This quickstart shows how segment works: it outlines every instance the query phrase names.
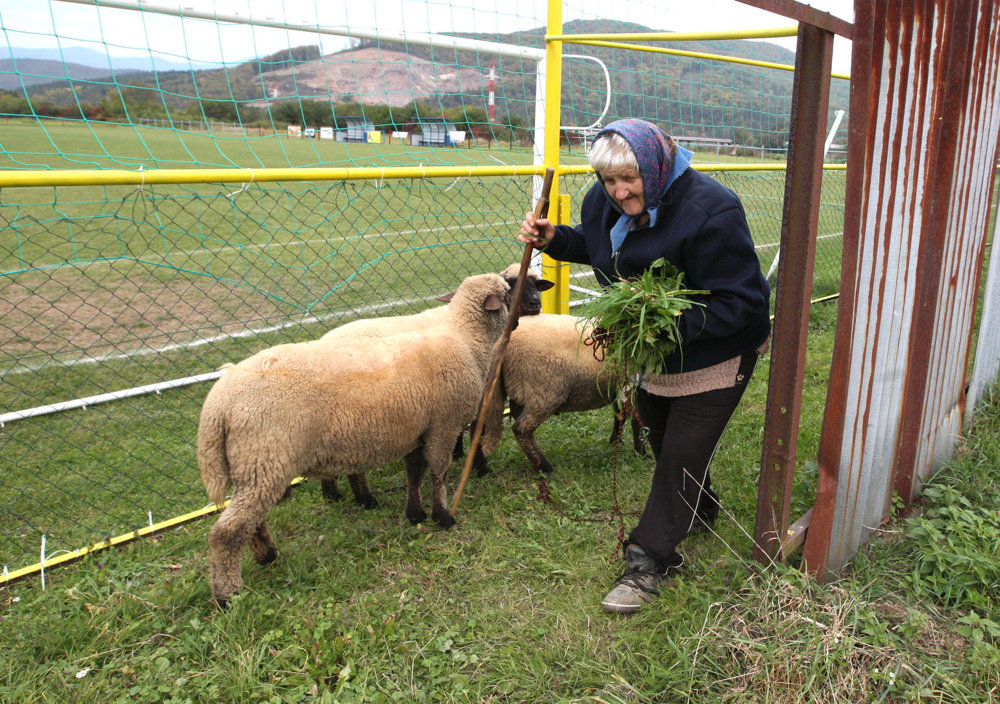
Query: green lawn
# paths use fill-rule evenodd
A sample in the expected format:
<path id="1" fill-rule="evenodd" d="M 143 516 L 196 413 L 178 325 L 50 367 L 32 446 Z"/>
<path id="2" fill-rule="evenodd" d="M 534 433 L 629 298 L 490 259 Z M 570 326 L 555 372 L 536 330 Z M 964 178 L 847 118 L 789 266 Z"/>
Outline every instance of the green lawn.
<path id="1" fill-rule="evenodd" d="M 224 614 L 210 606 L 205 551 L 211 517 L 56 568 L 22 579 L 0 590 L 0 700 L 22 702 L 353 701 L 844 702 L 984 702 L 998 697 L 996 593 L 960 595 L 937 588 L 954 572 L 934 556 L 930 527 L 892 549 L 878 544 L 862 553 L 845 581 L 825 588 L 784 569 L 760 570 L 749 561 L 769 368 L 764 361 L 716 455 L 712 472 L 726 509 L 714 533 L 685 541 L 687 565 L 662 598 L 632 619 L 608 617 L 596 605 L 618 572 L 618 534 L 633 522 L 648 489 L 650 461 L 607 443 L 611 417 L 606 410 L 551 418 L 537 433 L 557 472 L 547 483 L 556 505 L 540 502 L 537 480 L 509 435 L 492 459 L 493 474 L 470 480 L 456 527 L 411 526 L 402 515 L 405 484 L 399 463 L 370 474 L 381 507 L 366 512 L 348 501 L 326 504 L 312 481 L 301 485 L 269 517 L 281 558 L 267 570 L 244 558 L 245 591 Z M 531 199 L 528 179 L 479 178 L 370 182 L 0 190 L 0 411 L 15 410 L 209 371 L 277 342 L 309 339 L 352 317 L 419 310 L 471 273 L 501 269 L 521 256 L 513 234 Z M 44 538 L 47 558 L 205 505 L 193 451 L 198 417 L 207 383 L 6 424 L 0 431 L 0 559 L 9 570 L 37 563 Z M 247 141 L 125 127 L 11 121 L 0 136 L 0 168 L 371 165 L 525 162 L 526 152 L 414 149 L 263 137 Z M 792 518 L 813 505 L 815 464 L 830 365 L 836 306 L 828 301 L 812 307 Z M 714 173 L 743 199 L 765 271 L 778 250 L 784 173 Z M 988 510 L 963 520 L 978 537 L 964 539 L 963 563 L 983 568 L 976 541 L 993 534 L 978 523 L 1000 507 L 996 494 L 995 438 L 970 451 L 961 490 Z M 832 171 L 825 183 L 813 295 L 837 292 L 845 175 Z M 591 180 L 567 176 L 562 185 L 577 204 Z M 573 267 L 574 284 L 589 285 L 586 267 Z"/>
<path id="2" fill-rule="evenodd" d="M 530 178 L 474 178 L 270 184 L 131 187 L 8 188 L 0 193 L 0 410 L 8 412 L 209 372 L 272 344 L 315 338 L 336 324 L 361 316 L 411 312 L 426 307 L 469 274 L 502 269 L 521 258 L 514 234 L 531 200 Z M 10 570 L 36 563 L 43 535 L 49 550 L 69 550 L 146 525 L 150 511 L 157 522 L 205 504 L 193 457 L 193 439 L 205 384 L 95 407 L 9 422 L 0 434 L 0 554 Z M 406 160 L 432 165 L 526 161 L 528 154 L 472 149 L 405 149 L 400 145 L 366 145 L 271 137 L 244 141 L 146 128 L 46 121 L 41 128 L 26 121 L 10 121 L 0 137 L 0 156 L 21 167 L 84 168 L 121 166 L 125 155 L 152 168 L 178 165 L 193 157 L 202 165 L 253 165 L 250 149 L 268 166 L 325 164 L 394 165 Z M 743 198 L 765 271 L 777 252 L 784 172 L 714 173 Z M 844 173 L 830 173 L 817 256 L 816 294 L 837 291 Z M 560 186 L 577 204 L 593 179 L 569 175 Z M 573 266 L 573 284 L 594 287 L 587 267 Z M 331 162 L 308 161 L 319 148 Z"/>
<path id="3" fill-rule="evenodd" d="M 793 568 L 762 569 L 749 560 L 767 366 L 761 366 L 712 465 L 725 510 L 714 533 L 685 540 L 686 565 L 658 599 L 631 618 L 602 613 L 599 601 L 619 571 L 616 505 L 622 509 L 626 528 L 633 523 L 648 486 L 650 461 L 607 444 L 610 415 L 605 411 L 560 416 L 541 426 L 538 439 L 557 470 L 548 483 L 555 505 L 540 501 L 537 480 L 508 434 L 494 458 L 490 476 L 470 479 L 456 526 L 446 532 L 431 524 L 411 526 L 401 514 L 406 485 L 399 465 L 370 474 L 381 507 L 366 511 L 346 501 L 325 504 L 315 483 L 304 483 L 268 517 L 281 555 L 266 569 L 244 556 L 245 590 L 224 613 L 211 606 L 205 543 L 214 516 L 46 572 L 44 592 L 38 574 L 0 590 L 0 700 L 14 702 L 314 702 L 745 702 L 778 703 L 922 702 L 979 704 L 996 701 L 1000 686 L 1000 615 L 995 546 L 1000 534 L 992 517 L 1000 508 L 1000 406 L 987 407 L 953 464 L 941 472 L 914 513 L 885 524 L 837 583 L 819 586 Z M 816 306 L 809 367 L 822 366 L 833 304 Z M 823 384 L 814 378 L 806 381 L 805 428 L 814 435 L 821 414 L 815 405 Z M 809 502 L 808 471 L 796 478 L 796 506 Z"/>

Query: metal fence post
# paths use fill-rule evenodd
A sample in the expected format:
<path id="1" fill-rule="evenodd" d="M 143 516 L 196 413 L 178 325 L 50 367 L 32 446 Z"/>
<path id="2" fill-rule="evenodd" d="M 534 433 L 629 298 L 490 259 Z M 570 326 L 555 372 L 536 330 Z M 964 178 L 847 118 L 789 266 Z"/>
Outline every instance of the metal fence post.
<path id="1" fill-rule="evenodd" d="M 824 141 L 826 134 L 833 41 L 833 33 L 802 22 L 799 27 L 793 90 L 789 148 L 780 244 L 781 258 L 778 273 L 770 373 L 755 531 L 754 559 L 764 562 L 780 558 L 789 523 L 792 481 L 795 465 L 805 362 L 805 356 L 821 191 Z"/>

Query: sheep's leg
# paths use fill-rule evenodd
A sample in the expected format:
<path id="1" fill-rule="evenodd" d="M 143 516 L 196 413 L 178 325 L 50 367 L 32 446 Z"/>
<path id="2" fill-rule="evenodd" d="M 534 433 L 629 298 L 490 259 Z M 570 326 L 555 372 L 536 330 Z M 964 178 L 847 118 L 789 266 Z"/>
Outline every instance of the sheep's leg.
<path id="1" fill-rule="evenodd" d="M 367 509 L 372 509 L 378 507 L 378 503 L 371 493 L 367 478 L 367 474 L 363 472 L 356 474 L 349 474 L 347 478 L 352 490 L 353 495 L 356 503 L 361 506 Z"/>
<path id="2" fill-rule="evenodd" d="M 487 453 L 484 452 L 484 445 L 486 441 L 485 431 L 476 447 L 474 455 L 473 466 L 477 471 L 477 476 L 482 477 L 489 473 L 490 469 L 487 461 Z M 452 453 L 452 460 L 458 460 L 465 461 L 466 457 L 464 449 L 464 432 L 459 435 Z M 472 427 L 470 427 L 470 436 L 472 431 Z M 488 454 L 492 454 L 491 450 Z"/>
<path id="3" fill-rule="evenodd" d="M 330 479 L 322 479 L 321 482 L 322 495 L 325 501 L 329 502 L 342 500 L 343 498 L 338 486 L 337 480 L 334 478 Z"/>
<path id="4" fill-rule="evenodd" d="M 405 456 L 404 461 L 407 477 L 407 498 L 405 514 L 408 520 L 415 525 L 426 520 L 426 513 L 422 507 L 421 486 L 427 467 L 424 457 L 422 448 L 418 448 Z"/>
<path id="5" fill-rule="evenodd" d="M 426 442 L 423 449 L 423 459 L 426 468 L 430 468 L 432 485 L 431 517 L 443 528 L 449 528 L 456 523 L 447 506 L 447 491 L 445 483 L 445 477 L 449 463 L 450 444 L 446 446 L 440 443 L 443 447 L 437 447 L 435 443 Z"/>
<path id="6" fill-rule="evenodd" d="M 495 393 L 487 410 L 480 439 L 474 459 L 473 465 L 477 471 L 477 476 L 482 477 L 489 473 L 487 458 L 495 452 L 500 444 L 503 428 L 503 417 L 506 400 L 505 394 L 501 392 Z"/>
<path id="7" fill-rule="evenodd" d="M 267 558 L 274 547 L 263 521 L 271 508 L 277 503 L 283 492 L 283 488 L 271 493 L 259 486 L 236 493 L 211 530 L 209 540 L 210 581 L 214 600 L 223 608 L 227 605 L 230 597 L 240 591 L 242 586 L 241 568 L 241 554 L 243 545 L 249 541 L 256 559 Z"/>
<path id="8" fill-rule="evenodd" d="M 347 476 L 356 504 L 368 509 L 377 507 L 378 503 L 371 493 L 366 473 L 348 474 Z M 343 497 L 339 490 L 336 477 L 321 480 L 322 494 L 324 499 L 329 502 L 342 500 Z"/>
<path id="9" fill-rule="evenodd" d="M 274 562 L 277 556 L 276 547 L 270 534 L 265 522 L 261 522 L 257 527 L 249 539 L 248 544 L 254 559 L 260 564 L 265 566 Z"/>
<path id="10" fill-rule="evenodd" d="M 537 415 L 521 412 L 515 420 L 512 427 L 513 433 L 517 442 L 533 467 L 536 471 L 548 474 L 553 473 L 553 468 L 540 449 L 534 437 L 534 432 L 548 415 Z"/>
<path id="11" fill-rule="evenodd" d="M 473 466 L 476 470 L 478 478 L 489 474 L 490 470 L 486 456 L 481 446 L 477 446 L 475 453 L 474 452 Z"/>

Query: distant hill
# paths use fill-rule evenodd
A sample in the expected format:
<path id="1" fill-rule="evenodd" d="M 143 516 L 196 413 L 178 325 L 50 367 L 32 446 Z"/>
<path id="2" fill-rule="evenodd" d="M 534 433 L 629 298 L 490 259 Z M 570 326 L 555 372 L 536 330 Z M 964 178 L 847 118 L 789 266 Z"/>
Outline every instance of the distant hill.
<path id="1" fill-rule="evenodd" d="M 36 59 L 20 58 L 15 61 L 10 59 L 0 60 L 0 89 L 15 92 L 20 91 L 22 86 L 35 86 L 53 83 L 53 77 L 60 76 L 76 80 L 89 80 L 109 77 L 111 72 L 107 69 L 101 69 L 74 63 L 63 63 L 59 61 Z"/>
<path id="2" fill-rule="evenodd" d="M 218 115 L 250 109 L 286 108 L 313 101 L 326 106 L 348 103 L 398 107 L 419 100 L 441 108 L 485 107 L 486 73 L 492 63 L 497 69 L 496 101 L 498 118 L 509 114 L 516 124 L 529 125 L 534 120 L 535 67 L 533 62 L 479 52 L 447 50 L 391 42 L 363 40 L 350 49 L 321 57 L 318 46 L 300 46 L 233 66 L 200 69 L 116 72 L 115 79 L 130 101 L 129 115 L 165 109 L 209 114 L 208 106 Z M 676 135 L 731 139 L 740 143 L 781 149 L 786 141 L 793 75 L 788 71 L 649 52 L 566 44 L 563 53 L 589 57 L 564 59 L 562 124 L 582 126 L 637 114 L 657 122 Z M 18 62 L 31 100 L 71 108 L 78 103 L 96 105 L 106 98 L 121 105 L 117 86 L 110 96 L 108 84 L 79 82 L 101 77 L 76 68 Z M 720 54 L 778 64 L 794 64 L 794 52 L 765 41 L 725 40 L 644 44 L 701 53 Z M 565 34 L 665 31 L 636 24 L 604 20 L 566 22 Z M 503 35 L 466 34 L 462 36 L 496 42 L 543 48 L 545 27 Z M 848 83 L 839 79 L 831 85 L 831 107 L 847 109 Z M 604 63 L 611 78 L 612 100 L 602 119 L 606 96 L 604 71 L 591 58 Z M 20 83 L 9 89 L 9 62 L 0 66 L 0 87 L 20 93 Z"/>
<path id="3" fill-rule="evenodd" d="M 0 43 L 0 58 L 8 58 L 20 60 L 29 59 L 71 64 L 104 70 L 103 75 L 109 75 L 112 70 L 125 72 L 142 71 L 201 70 L 222 68 L 222 63 L 194 63 L 181 59 L 169 59 L 152 54 L 137 56 L 116 55 L 83 47 L 73 46 L 57 49 L 47 49 L 6 46 Z"/>
<path id="4" fill-rule="evenodd" d="M 311 99 L 386 105 L 399 107 L 418 99 L 424 99 L 444 94 L 481 93 L 483 74 L 480 69 L 458 67 L 435 62 L 406 53 L 371 46 L 351 51 L 328 55 L 321 59 L 259 73 L 262 87 L 270 101 L 291 96 Z M 268 99 L 255 104 L 264 107 Z"/>

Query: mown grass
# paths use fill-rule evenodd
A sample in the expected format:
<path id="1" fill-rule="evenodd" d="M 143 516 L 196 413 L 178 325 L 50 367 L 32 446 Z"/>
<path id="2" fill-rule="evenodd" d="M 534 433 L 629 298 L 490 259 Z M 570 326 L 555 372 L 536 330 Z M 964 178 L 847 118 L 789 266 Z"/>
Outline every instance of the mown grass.
<path id="1" fill-rule="evenodd" d="M 712 466 L 725 509 L 714 533 L 685 540 L 686 565 L 659 598 L 631 618 L 604 614 L 597 604 L 618 572 L 618 520 L 608 519 L 617 497 L 628 528 L 648 489 L 650 461 L 608 444 L 610 417 L 605 411 L 559 416 L 541 426 L 539 441 L 557 470 L 548 482 L 556 506 L 542 502 L 526 461 L 508 435 L 493 460 L 492 474 L 470 480 L 456 527 L 444 532 L 432 524 L 411 526 L 402 515 L 405 485 L 399 465 L 371 474 L 381 507 L 366 511 L 347 501 L 325 504 L 315 483 L 305 482 L 268 519 L 281 556 L 267 569 L 243 557 L 244 591 L 226 612 L 212 607 L 207 580 L 206 541 L 211 517 L 46 572 L 44 592 L 37 574 L 0 590 L 0 700 L 16 702 L 203 702 L 480 702 L 1000 702 L 1000 583 L 977 579 L 976 562 L 941 559 L 949 554 L 995 558 L 996 519 L 1000 506 L 1000 403 L 984 408 L 954 461 L 940 472 L 910 516 L 895 516 L 855 558 L 839 581 L 821 586 L 791 567 L 763 568 L 749 561 L 767 364 L 757 374 Z M 806 381 L 805 425 L 816 430 L 821 384 Z M 801 471 L 796 478 L 795 503 L 808 505 L 814 480 Z M 956 496 L 972 504 L 960 521 L 941 513 L 961 505 Z M 810 340 L 825 338 L 826 320 L 817 320 Z"/>
<path id="2" fill-rule="evenodd" d="M 345 502 L 327 506 L 309 483 L 273 512 L 271 521 L 283 558 L 268 571 L 246 563 L 247 591 L 225 615 L 209 609 L 204 550 L 210 519 L 48 572 L 43 593 L 38 574 L 5 589 L 0 646 L 10 652 L 0 670 L 0 700 L 23 701 L 252 701 L 507 700 L 544 701 L 600 692 L 602 698 L 631 697 L 628 682 L 664 697 L 684 685 L 667 663 L 596 611 L 595 605 L 615 574 L 618 525 L 605 519 L 577 523 L 539 502 L 524 459 L 509 438 L 494 459 L 495 474 L 470 485 L 456 531 L 411 527 L 402 516 L 403 479 L 399 466 L 372 473 L 383 507 L 369 513 Z M 470 273 L 500 269 L 520 258 L 513 227 L 529 206 L 526 183 L 470 180 L 437 182 L 236 187 L 4 189 L 0 196 L 4 352 L 0 407 L 11 410 L 205 372 L 273 343 L 307 339 L 359 314 L 415 311 Z M 0 559 L 12 569 L 35 562 L 45 535 L 48 557 L 167 518 L 205 505 L 192 448 L 205 384 L 91 408 L 9 423 L 0 433 Z M 690 541 L 691 570 L 677 583 L 680 611 L 697 622 L 698 586 L 720 576 L 734 584 L 753 571 L 742 562 L 749 550 L 767 373 L 763 365 L 716 458 L 717 484 L 731 489 L 719 536 Z M 561 474 L 551 482 L 554 497 L 572 518 L 604 517 L 618 496 L 628 520 L 641 505 L 648 482 L 648 460 L 616 454 L 606 443 L 609 415 L 597 412 L 551 420 L 538 437 Z M 716 175 L 744 198 L 765 267 L 774 258 L 784 174 Z M 814 456 L 829 364 L 833 306 L 815 308 L 800 457 Z M 86 135 L 61 136 L 51 125 L 47 132 L 77 167 L 145 164 L 143 156 L 105 160 Z M 836 290 L 840 241 L 829 238 L 830 267 L 817 267 L 817 290 Z M 811 504 L 816 480 L 805 462 L 793 496 L 796 516 Z M 142 132 L 154 166 L 177 165 L 176 148 Z M 137 135 L 99 135 L 112 154 L 126 154 Z M 11 150 L 9 140 L 27 135 L 4 132 L 4 150 L 37 156 L 45 149 L 26 142 Z M 653 627 L 659 647 L 673 653 L 672 627 Z M 590 180 L 573 176 L 562 183 L 577 201 Z M 636 621 L 650 627 L 673 611 L 666 607 Z M 838 209 L 844 186 L 831 180 L 830 201 Z M 840 228 L 834 216 L 820 233 L 836 235 Z M 268 165 L 282 165 L 284 143 Z"/>
<path id="3" fill-rule="evenodd" d="M 254 184 L 243 190 L 232 184 L 144 188 L 2 189 L 0 198 L 0 408 L 15 411 L 212 371 L 270 345 L 317 337 L 334 325 L 361 316 L 413 312 L 429 305 L 471 273 L 501 270 L 522 254 L 512 235 L 530 202 L 529 179 L 476 179 L 324 183 Z M 192 455 L 193 432 L 207 384 L 192 389 L 8 423 L 0 434 L 0 560 L 12 570 L 36 562 L 43 535 L 49 550 L 67 550 L 146 525 L 149 511 L 157 521 L 201 507 L 203 499 Z M 222 139 L 209 146 L 207 135 L 94 124 L 12 121 L 0 139 L 4 155 L 32 155 L 9 166 L 66 168 L 136 166 L 152 153 L 151 167 L 197 155 L 205 165 L 252 165 L 238 140 Z M 479 150 L 381 149 L 390 146 L 319 143 L 281 138 L 251 140 L 264 165 L 310 164 L 308 151 L 323 148 L 325 158 L 367 165 L 370 159 L 436 160 L 461 158 L 493 163 L 504 154 Z M 784 174 L 776 173 L 715 173 L 744 199 L 764 266 L 769 267 L 777 248 Z M 830 217 L 824 218 L 817 256 L 816 292 L 836 291 L 839 268 L 839 213 L 844 178 L 835 172 L 825 187 Z M 560 181 L 576 204 L 593 179 L 577 175 Z M 594 288 L 586 266 L 572 267 L 573 282 Z M 213 150 L 236 150 L 217 163 Z"/>

